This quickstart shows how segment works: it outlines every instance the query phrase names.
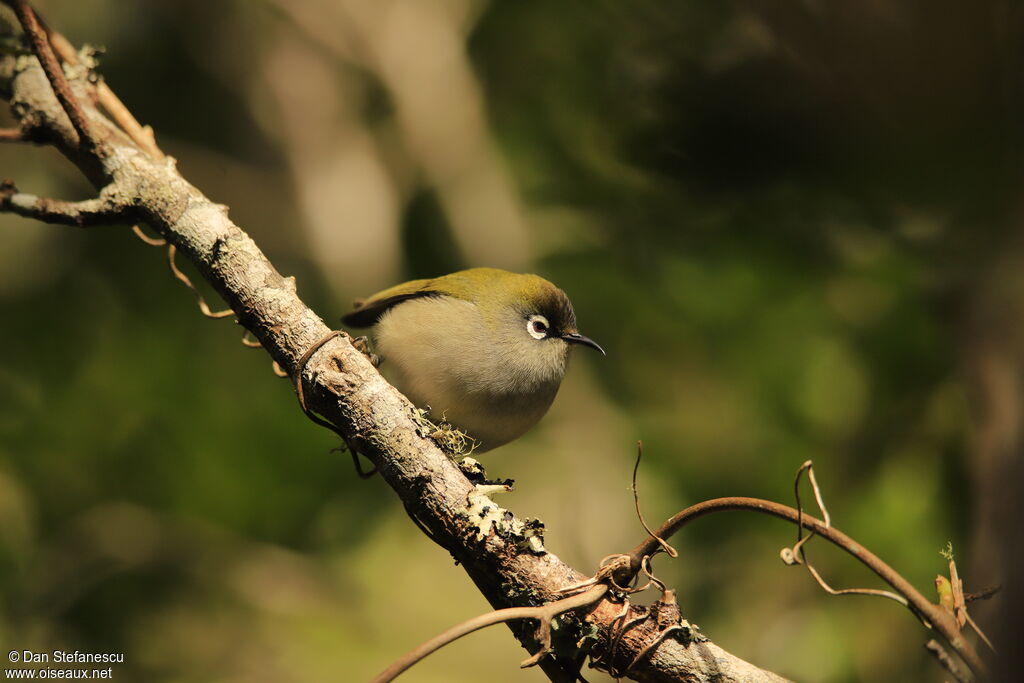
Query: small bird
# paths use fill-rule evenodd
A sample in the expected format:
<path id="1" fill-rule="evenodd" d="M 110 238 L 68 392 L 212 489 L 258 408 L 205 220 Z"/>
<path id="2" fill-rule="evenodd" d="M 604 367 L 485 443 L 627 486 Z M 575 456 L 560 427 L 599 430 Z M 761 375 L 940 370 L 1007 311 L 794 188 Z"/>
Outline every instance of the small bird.
<path id="1" fill-rule="evenodd" d="M 357 303 L 355 310 L 341 319 L 344 324 L 357 328 L 371 327 L 372 343 L 383 364 L 386 377 L 416 405 L 430 408 L 431 415 L 452 425 L 477 441 L 479 451 L 490 450 L 521 436 L 546 413 L 554 399 L 567 368 L 571 345 L 583 345 L 605 353 L 597 343 L 579 333 L 571 301 L 561 289 L 535 274 L 519 274 L 493 268 L 473 268 L 435 278 L 410 281 L 385 290 Z"/>

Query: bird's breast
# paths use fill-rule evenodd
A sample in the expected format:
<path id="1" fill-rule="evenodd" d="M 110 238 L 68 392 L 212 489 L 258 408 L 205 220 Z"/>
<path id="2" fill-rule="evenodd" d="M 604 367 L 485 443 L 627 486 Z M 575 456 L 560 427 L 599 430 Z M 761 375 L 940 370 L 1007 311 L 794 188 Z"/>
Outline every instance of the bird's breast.
<path id="1" fill-rule="evenodd" d="M 419 407 L 430 406 L 432 419 L 448 421 L 482 443 L 481 449 L 494 448 L 521 435 L 536 423 L 550 407 L 565 371 L 565 357 L 537 358 L 536 341 L 520 339 L 513 326 L 505 335 L 486 323 L 479 309 L 473 303 L 450 297 L 432 297 L 411 300 L 394 307 L 379 320 L 373 331 L 376 352 L 383 358 L 382 372 Z"/>

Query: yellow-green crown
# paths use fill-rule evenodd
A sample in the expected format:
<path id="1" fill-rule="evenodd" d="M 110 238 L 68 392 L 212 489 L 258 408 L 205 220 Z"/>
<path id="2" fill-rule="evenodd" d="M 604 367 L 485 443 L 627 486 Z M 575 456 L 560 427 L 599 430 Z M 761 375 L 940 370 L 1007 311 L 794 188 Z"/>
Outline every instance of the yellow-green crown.
<path id="1" fill-rule="evenodd" d="M 512 308 L 525 315 L 540 314 L 546 317 L 554 329 L 564 332 L 576 332 L 576 318 L 571 304 L 565 293 L 546 279 L 533 274 L 519 274 L 495 268 L 473 268 L 434 278 L 409 281 L 384 290 L 356 304 L 356 309 L 341 319 L 345 324 L 354 327 L 370 327 L 390 308 L 410 299 L 433 296 L 450 296 L 474 303 L 487 315 L 495 315 L 502 310 Z"/>

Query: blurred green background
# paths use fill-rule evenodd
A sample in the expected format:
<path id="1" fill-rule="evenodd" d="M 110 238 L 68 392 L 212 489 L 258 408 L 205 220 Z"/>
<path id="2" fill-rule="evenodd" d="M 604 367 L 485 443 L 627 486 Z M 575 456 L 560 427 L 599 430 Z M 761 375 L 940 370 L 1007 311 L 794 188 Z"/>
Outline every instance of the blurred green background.
<path id="1" fill-rule="evenodd" d="M 224 204 L 324 319 L 336 321 L 353 299 L 399 281 L 481 264 L 541 273 L 570 293 L 584 332 L 608 349 L 608 358 L 579 353 L 552 411 L 528 437 L 482 457 L 490 473 L 518 481 L 503 505 L 547 523 L 547 547 L 583 571 L 641 539 L 628 485 L 637 438 L 646 444 L 639 486 L 651 522 L 707 497 L 750 495 L 790 502 L 796 467 L 812 458 L 835 524 L 876 552 L 930 596 L 945 542 L 953 541 L 969 591 L 999 582 L 1007 507 L 1021 488 L 1008 474 L 1020 465 L 1024 299 L 1021 6 L 1009 0 L 872 2 L 429 0 L 45 1 L 39 9 L 72 42 L 104 46 L 101 73 L 193 183 Z M 238 326 L 201 317 L 191 296 L 166 270 L 163 255 L 119 227 L 77 231 L 0 215 L 0 643 L 3 649 L 123 651 L 115 679 L 137 681 L 363 681 L 413 645 L 488 607 L 459 568 L 416 530 L 381 480 L 359 481 L 333 435 L 308 423 L 264 354 L 240 346 Z M 677 589 L 685 615 L 721 646 L 759 665 L 804 681 L 944 681 L 921 645 L 929 636 L 903 608 L 879 599 L 827 597 L 801 570 L 784 568 L 776 553 L 795 533 L 777 520 L 732 513 L 699 521 L 676 539 L 681 558 L 655 562 L 660 576 Z M 540 681 L 541 673 L 516 668 L 525 652 L 500 628 L 473 635 L 415 667 L 410 681 Z M 78 199 L 91 194 L 75 169 L 48 148 L 0 147 L 0 174 L 32 193 Z M 833 586 L 878 586 L 865 569 L 821 544 L 809 552 Z"/>

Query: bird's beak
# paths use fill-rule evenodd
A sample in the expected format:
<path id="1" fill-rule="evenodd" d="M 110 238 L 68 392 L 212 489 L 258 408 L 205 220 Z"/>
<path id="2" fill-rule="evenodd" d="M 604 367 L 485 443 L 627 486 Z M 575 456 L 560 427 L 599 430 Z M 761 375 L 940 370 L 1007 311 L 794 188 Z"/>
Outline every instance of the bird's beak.
<path id="1" fill-rule="evenodd" d="M 571 344 L 578 344 L 587 346 L 599 352 L 603 355 L 608 355 L 599 344 L 587 337 L 575 332 L 563 334 L 560 338 Z"/>

